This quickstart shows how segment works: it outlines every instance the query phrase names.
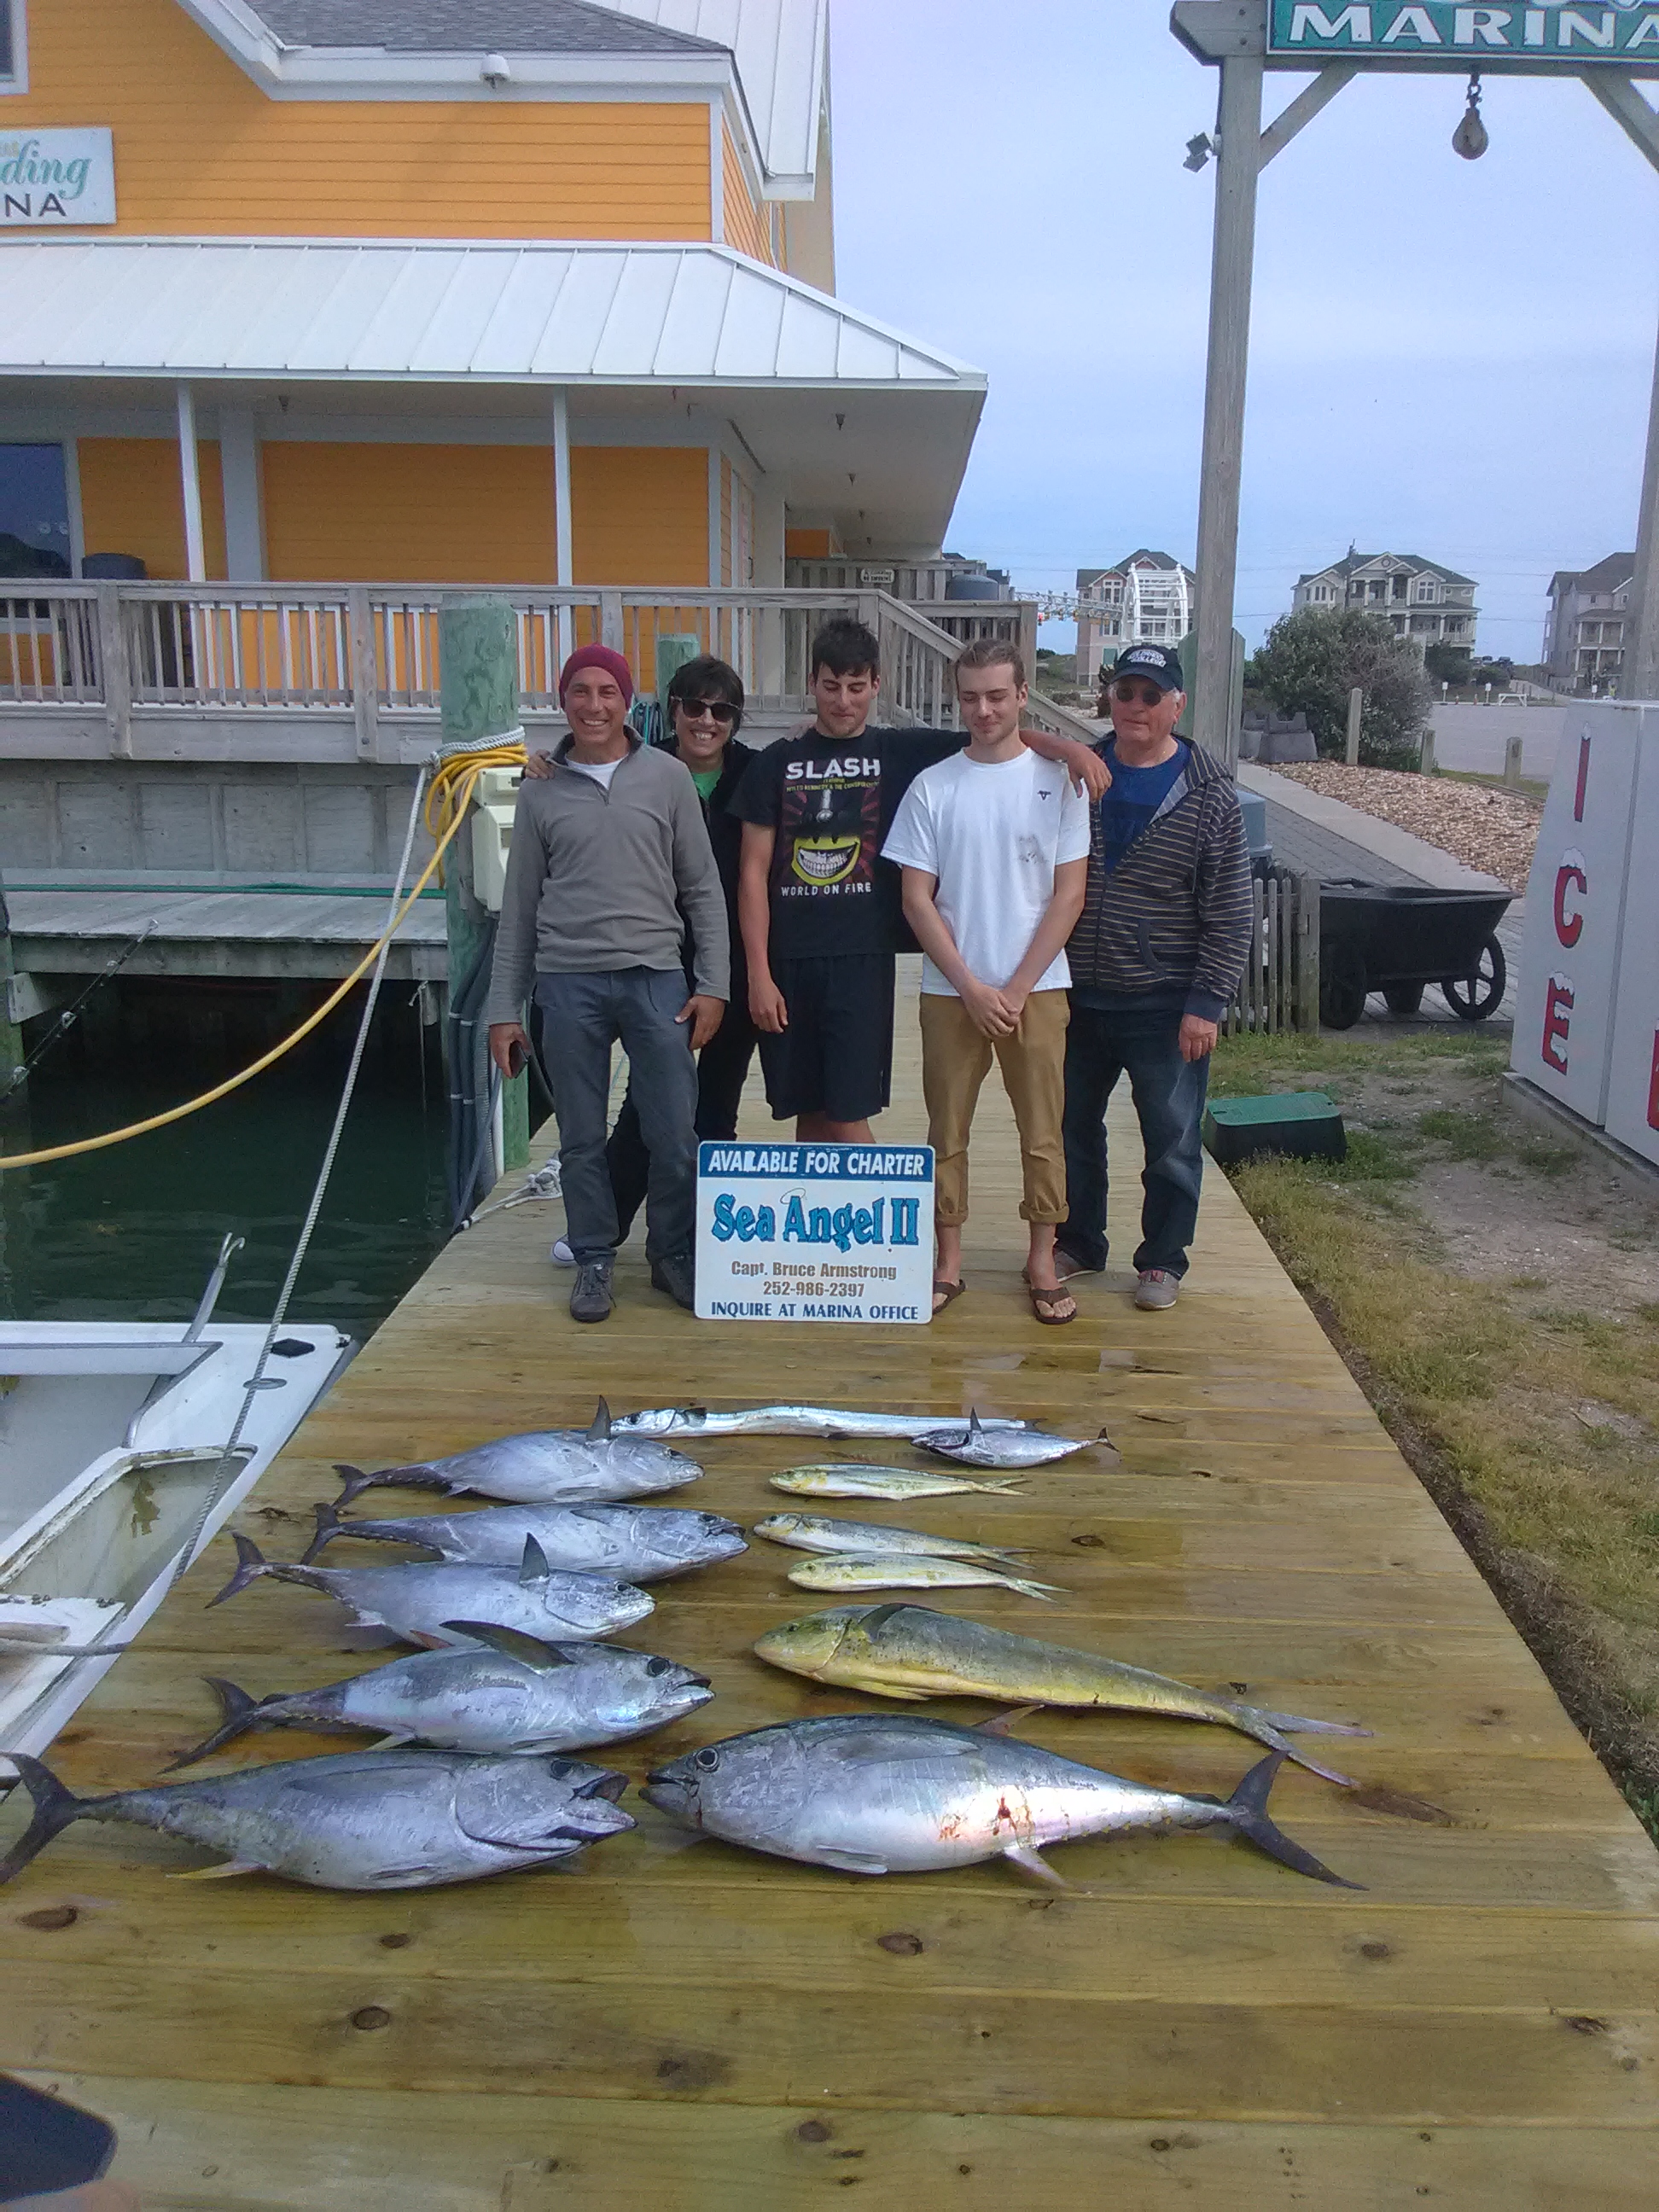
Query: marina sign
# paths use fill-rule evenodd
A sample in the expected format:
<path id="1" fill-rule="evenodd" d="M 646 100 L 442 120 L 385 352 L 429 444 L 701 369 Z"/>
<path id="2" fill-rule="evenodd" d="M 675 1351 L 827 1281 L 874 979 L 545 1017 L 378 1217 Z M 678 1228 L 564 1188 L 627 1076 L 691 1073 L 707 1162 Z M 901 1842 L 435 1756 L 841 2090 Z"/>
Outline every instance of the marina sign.
<path id="1" fill-rule="evenodd" d="M 696 1273 L 697 1316 L 702 1319 L 925 1323 L 931 1320 L 934 1155 L 930 1147 L 913 1146 L 733 1142 L 704 1141 L 699 1149 Z"/>
<path id="2" fill-rule="evenodd" d="M 1267 52 L 1318 59 L 1364 56 L 1390 63 L 1467 61 L 1473 69 L 1509 59 L 1535 67 L 1580 70 L 1600 63 L 1622 66 L 1659 62 L 1659 7 L 1638 0 L 1617 0 L 1604 5 L 1453 5 L 1450 0 L 1327 0 L 1327 4 L 1310 4 L 1309 0 L 1269 0 Z"/>
<path id="3" fill-rule="evenodd" d="M 0 132 L 0 228 L 112 225 L 117 218 L 112 131 L 106 128 Z"/>

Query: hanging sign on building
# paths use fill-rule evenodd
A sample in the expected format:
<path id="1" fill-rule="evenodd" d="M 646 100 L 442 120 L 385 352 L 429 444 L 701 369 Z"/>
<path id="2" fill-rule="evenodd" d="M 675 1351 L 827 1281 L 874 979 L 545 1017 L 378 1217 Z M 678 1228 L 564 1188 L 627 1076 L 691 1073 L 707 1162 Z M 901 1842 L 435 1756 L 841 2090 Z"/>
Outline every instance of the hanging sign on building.
<path id="1" fill-rule="evenodd" d="M 0 131 L 0 228 L 112 225 L 117 220 L 112 137 L 108 128 Z"/>
<path id="2" fill-rule="evenodd" d="M 1269 54 L 1329 58 L 1365 56 L 1392 65 L 1413 60 L 1466 62 L 1474 69 L 1510 60 L 1532 67 L 1557 65 L 1576 71 L 1599 63 L 1626 67 L 1659 62 L 1659 7 L 1624 0 L 1611 5 L 1463 5 L 1450 0 L 1326 0 L 1326 4 L 1310 4 L 1310 0 L 1269 0 L 1267 48 Z"/>
<path id="3" fill-rule="evenodd" d="M 924 1323 L 931 1320 L 934 1152 L 925 1146 L 704 1141 L 699 1150 L 696 1273 L 697 1316 L 710 1320 Z"/>

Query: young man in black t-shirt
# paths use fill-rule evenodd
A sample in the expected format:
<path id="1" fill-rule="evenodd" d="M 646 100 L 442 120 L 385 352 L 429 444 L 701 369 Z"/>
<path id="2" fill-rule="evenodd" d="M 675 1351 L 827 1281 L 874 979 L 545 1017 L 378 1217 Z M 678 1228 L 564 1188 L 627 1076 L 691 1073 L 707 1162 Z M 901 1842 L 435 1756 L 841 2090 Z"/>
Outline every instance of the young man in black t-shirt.
<path id="1" fill-rule="evenodd" d="M 811 688 L 817 712 L 814 727 L 757 754 L 728 805 L 744 823 L 738 912 L 748 963 L 750 1010 L 757 1030 L 768 1101 L 775 1119 L 795 1118 L 800 1141 L 867 1142 L 870 1121 L 890 1100 L 896 951 L 915 949 L 902 917 L 899 872 L 879 854 L 901 799 L 917 774 L 963 749 L 962 732 L 869 727 L 879 683 L 878 641 L 866 627 L 845 618 L 829 622 L 813 641 Z M 1030 733 L 1031 749 L 1061 763 L 1095 798 L 1109 781 L 1093 750 L 1074 741 Z"/>

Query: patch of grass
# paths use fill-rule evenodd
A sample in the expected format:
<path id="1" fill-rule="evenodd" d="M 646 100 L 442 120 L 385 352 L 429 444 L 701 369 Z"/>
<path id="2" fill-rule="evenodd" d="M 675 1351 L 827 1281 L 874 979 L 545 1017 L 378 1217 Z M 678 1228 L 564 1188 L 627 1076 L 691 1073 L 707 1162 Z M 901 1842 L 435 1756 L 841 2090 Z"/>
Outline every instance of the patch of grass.
<path id="1" fill-rule="evenodd" d="M 1468 1075 L 1498 1077 L 1508 1064 L 1509 1045 L 1462 1024 L 1414 1032 L 1327 1036 L 1295 1033 L 1259 1036 L 1243 1033 L 1220 1040 L 1212 1056 L 1210 1085 L 1217 1095 L 1254 1096 L 1280 1090 L 1320 1088 L 1345 1078 L 1425 1078 L 1437 1064 L 1449 1063 Z"/>
<path id="2" fill-rule="evenodd" d="M 1474 1109 L 1437 1108 L 1419 1114 L 1416 1125 L 1422 1137 L 1445 1145 L 1455 1160 L 1490 1164 L 1502 1159 L 1513 1159 L 1537 1173 L 1557 1176 L 1577 1164 L 1580 1156 L 1573 1146 L 1521 1133 L 1498 1114 Z"/>
<path id="3" fill-rule="evenodd" d="M 1548 781 L 1523 777 L 1515 786 L 1506 784 L 1501 774 L 1494 775 L 1468 771 L 1459 771 L 1437 768 L 1436 775 L 1445 779 L 1493 789 L 1511 791 L 1540 806 L 1546 802 L 1548 793 Z"/>

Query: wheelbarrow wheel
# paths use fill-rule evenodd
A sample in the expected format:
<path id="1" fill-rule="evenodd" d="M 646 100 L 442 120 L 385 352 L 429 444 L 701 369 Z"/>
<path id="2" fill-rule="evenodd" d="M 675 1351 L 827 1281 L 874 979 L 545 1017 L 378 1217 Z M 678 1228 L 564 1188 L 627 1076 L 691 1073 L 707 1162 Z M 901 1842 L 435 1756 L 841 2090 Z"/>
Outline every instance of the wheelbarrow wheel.
<path id="1" fill-rule="evenodd" d="M 1364 957 L 1353 945 L 1339 943 L 1322 951 L 1320 976 L 1320 1018 L 1322 1026 L 1340 1030 L 1350 1029 L 1357 1024 L 1364 1012 L 1367 991 L 1366 973 Z"/>
<path id="2" fill-rule="evenodd" d="M 1420 1008 L 1425 986 L 1422 982 L 1396 984 L 1387 988 L 1383 994 L 1389 1011 L 1396 1016 L 1407 1017 L 1415 1015 Z"/>
<path id="3" fill-rule="evenodd" d="M 1443 979 L 1439 986 L 1448 1006 L 1461 1020 L 1472 1023 L 1486 1019 L 1500 1006 L 1506 988 L 1507 969 L 1503 949 L 1495 933 L 1487 937 L 1481 947 L 1474 970 L 1466 977 Z"/>

